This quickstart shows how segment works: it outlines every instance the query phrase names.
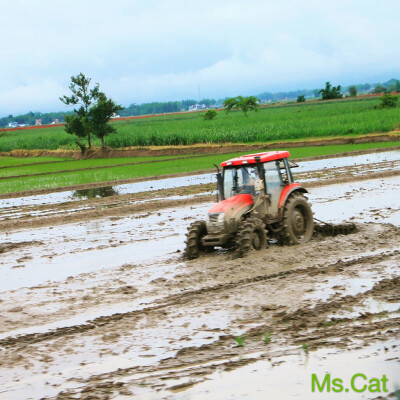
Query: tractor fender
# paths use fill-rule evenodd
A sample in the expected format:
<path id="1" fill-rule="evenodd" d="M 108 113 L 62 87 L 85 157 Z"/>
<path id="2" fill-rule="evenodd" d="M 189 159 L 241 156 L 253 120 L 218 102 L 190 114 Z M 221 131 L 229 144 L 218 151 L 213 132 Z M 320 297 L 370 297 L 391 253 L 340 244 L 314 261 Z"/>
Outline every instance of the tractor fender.
<path id="1" fill-rule="evenodd" d="M 284 188 L 281 193 L 278 207 L 279 209 L 279 217 L 281 217 L 284 204 L 285 204 L 287 199 L 289 195 L 296 191 L 299 192 L 304 193 L 308 193 L 308 191 L 298 183 L 292 183 Z"/>

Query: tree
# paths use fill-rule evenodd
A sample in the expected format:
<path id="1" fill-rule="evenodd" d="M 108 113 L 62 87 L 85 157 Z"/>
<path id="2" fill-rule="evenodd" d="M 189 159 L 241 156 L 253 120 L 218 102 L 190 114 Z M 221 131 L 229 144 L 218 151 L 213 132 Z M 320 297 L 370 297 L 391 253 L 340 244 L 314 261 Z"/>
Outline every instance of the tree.
<path id="1" fill-rule="evenodd" d="M 296 101 L 299 102 L 303 102 L 307 101 L 305 99 L 305 95 L 300 95 L 298 96 Z"/>
<path id="2" fill-rule="evenodd" d="M 109 125 L 108 123 L 112 116 L 119 111 L 123 109 L 123 107 L 117 104 L 112 100 L 107 98 L 104 93 L 100 93 L 99 98 L 97 103 L 92 106 L 89 110 L 88 115 L 88 124 L 90 128 L 94 135 L 100 139 L 102 144 L 102 148 L 105 148 L 104 138 L 111 133 L 116 132 L 115 128 Z"/>
<path id="3" fill-rule="evenodd" d="M 83 113 L 82 109 L 80 113 L 79 110 L 76 115 L 66 115 L 65 118 L 66 125 L 65 127 L 65 131 L 70 134 L 78 136 L 76 143 L 80 149 L 83 156 L 86 150 L 86 146 L 81 141 L 81 139 L 87 137 L 87 120 Z"/>
<path id="4" fill-rule="evenodd" d="M 380 102 L 380 104 L 376 106 L 374 107 L 378 109 L 387 108 L 392 108 L 396 107 L 397 101 L 398 101 L 398 97 L 389 93 L 387 93 L 385 94 L 379 98 Z"/>
<path id="5" fill-rule="evenodd" d="M 86 77 L 82 72 L 79 75 L 71 77 L 71 83 L 69 87 L 73 95 L 69 97 L 65 95 L 59 98 L 64 104 L 69 105 L 79 105 L 81 106 L 78 110 L 74 109 L 74 112 L 81 118 L 81 122 L 84 126 L 88 141 L 88 147 L 91 148 L 91 138 L 89 126 L 87 124 L 87 119 L 89 108 L 92 104 L 97 102 L 100 96 L 99 84 L 97 83 L 91 90 L 90 85 L 91 79 Z"/>
<path id="6" fill-rule="evenodd" d="M 203 119 L 206 120 L 210 120 L 214 119 L 217 115 L 217 112 L 214 110 L 209 110 L 203 115 Z"/>
<path id="7" fill-rule="evenodd" d="M 374 90 L 374 92 L 375 94 L 386 93 L 386 89 L 385 87 L 381 85 L 377 85 Z"/>
<path id="8" fill-rule="evenodd" d="M 356 97 L 357 95 L 357 90 L 356 86 L 352 85 L 354 86 L 350 86 L 349 88 L 349 92 L 351 97 Z"/>
<path id="9" fill-rule="evenodd" d="M 247 112 L 252 111 L 250 110 L 257 111 L 258 109 L 260 100 L 254 96 L 245 97 L 241 96 L 236 96 L 238 97 L 229 98 L 224 101 L 223 104 L 225 108 L 227 113 L 233 109 L 239 110 L 239 109 L 243 111 L 246 117 L 247 117 Z"/>
<path id="10" fill-rule="evenodd" d="M 82 72 L 79 75 L 71 77 L 71 83 L 69 87 L 73 95 L 69 97 L 65 95 L 59 99 L 66 105 L 80 105 L 79 109 L 74 109 L 74 114 L 65 116 L 66 125 L 65 129 L 67 133 L 72 134 L 77 136 L 77 144 L 80 148 L 83 155 L 86 150 L 86 146 L 80 139 L 87 138 L 89 148 L 91 148 L 91 132 L 100 139 L 104 149 L 104 137 L 116 130 L 107 124 L 113 114 L 114 114 L 123 108 L 106 97 L 106 95 L 100 91 L 99 84 L 95 84 L 93 88 L 90 88 L 91 79 L 86 77 Z"/>
<path id="11" fill-rule="evenodd" d="M 341 98 L 344 96 L 340 93 L 341 89 L 341 86 L 339 85 L 336 87 L 332 86 L 330 82 L 326 82 L 326 84 L 325 89 L 318 90 L 321 95 L 323 100 L 330 99 L 334 99 Z"/>

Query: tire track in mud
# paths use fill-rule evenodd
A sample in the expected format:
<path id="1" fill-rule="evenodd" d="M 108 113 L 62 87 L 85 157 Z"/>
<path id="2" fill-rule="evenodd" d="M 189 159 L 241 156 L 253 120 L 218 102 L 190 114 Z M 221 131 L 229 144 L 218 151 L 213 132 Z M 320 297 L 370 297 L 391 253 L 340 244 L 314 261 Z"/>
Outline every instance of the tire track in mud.
<path id="1" fill-rule="evenodd" d="M 353 266 L 358 264 L 382 262 L 400 254 L 400 250 L 394 250 L 379 254 L 357 257 L 353 259 L 345 261 L 339 260 L 334 263 L 326 265 L 319 264 L 319 265 L 307 267 L 299 267 L 295 269 L 241 279 L 237 281 L 205 287 L 199 289 L 189 290 L 182 293 L 170 295 L 159 299 L 154 302 L 159 304 L 132 311 L 121 313 L 116 313 L 109 316 L 100 316 L 84 324 L 67 327 L 58 328 L 44 333 L 34 333 L 12 337 L 6 337 L 0 340 L 0 347 L 8 348 L 19 345 L 33 344 L 57 338 L 91 331 L 109 324 L 113 324 L 124 319 L 131 319 L 152 313 L 161 311 L 166 308 L 176 306 L 181 306 L 193 301 L 197 297 L 208 296 L 220 292 L 228 291 L 235 288 L 276 279 L 306 275 L 311 276 L 330 274 L 343 271 L 347 267 Z M 394 282 L 399 283 L 399 278 L 394 278 Z"/>
<path id="2" fill-rule="evenodd" d="M 387 333 L 398 337 L 400 330 L 400 316 L 382 319 L 380 313 L 362 314 L 353 318 L 342 319 L 327 327 L 322 324 L 323 318 L 329 313 L 344 305 L 353 305 L 361 302 L 366 297 L 384 292 L 395 292 L 400 282 L 400 276 L 378 282 L 369 291 L 353 296 L 346 296 L 340 301 L 316 304 L 316 308 L 302 307 L 292 313 L 275 316 L 273 342 L 268 345 L 259 340 L 271 326 L 261 324 L 248 330 L 246 334 L 246 355 L 243 355 L 238 346 L 232 346 L 233 335 L 220 335 L 218 339 L 209 344 L 186 347 L 177 351 L 175 356 L 163 359 L 156 365 L 121 368 L 110 372 L 94 374 L 87 379 L 74 379 L 80 387 L 66 390 L 53 397 L 46 397 L 46 399 L 69 399 L 84 392 L 103 396 L 105 387 L 108 393 L 113 392 L 117 393 L 122 389 L 129 395 L 129 389 L 140 386 L 144 381 L 149 388 L 159 390 L 163 388 L 173 392 L 200 383 L 217 370 L 230 371 L 267 358 L 271 363 L 274 358 L 298 354 L 298 349 L 304 343 L 310 346 L 309 352 L 322 348 L 346 348 L 346 350 L 356 349 L 387 338 Z M 299 319 L 306 322 L 303 324 L 293 324 Z M 341 338 L 340 343 L 335 339 Z M 236 359 L 239 355 L 244 358 Z"/>

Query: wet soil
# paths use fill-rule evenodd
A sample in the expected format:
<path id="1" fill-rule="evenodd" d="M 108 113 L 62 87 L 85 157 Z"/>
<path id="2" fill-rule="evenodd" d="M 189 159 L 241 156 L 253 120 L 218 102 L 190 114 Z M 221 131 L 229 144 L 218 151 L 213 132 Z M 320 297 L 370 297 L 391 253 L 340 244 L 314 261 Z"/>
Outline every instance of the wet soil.
<path id="1" fill-rule="evenodd" d="M 67 204 L 20 206 L 12 214 L 1 213 L 0 289 L 0 399 L 142 399 L 311 398 L 311 373 L 329 373 L 346 381 L 356 373 L 364 373 L 370 378 L 388 376 L 388 392 L 341 393 L 335 398 L 394 398 L 394 390 L 399 383 L 400 285 L 400 176 L 383 176 L 389 170 L 396 171 L 396 161 L 380 165 L 370 165 L 369 180 L 356 166 L 334 171 L 327 169 L 323 184 L 311 190 L 310 197 L 316 218 L 330 222 L 355 221 L 358 231 L 348 236 L 316 237 L 309 243 L 291 247 L 273 244 L 267 249 L 249 254 L 245 259 L 234 259 L 230 252 L 216 251 L 191 262 L 182 259 L 186 227 L 193 221 L 202 217 L 214 200 L 210 187 L 191 187 L 78 201 Z M 311 170 L 303 179 L 311 185 L 315 176 Z M 315 398 L 329 397 L 333 393 L 318 393 Z M 351 183 L 336 183 L 351 175 Z"/>

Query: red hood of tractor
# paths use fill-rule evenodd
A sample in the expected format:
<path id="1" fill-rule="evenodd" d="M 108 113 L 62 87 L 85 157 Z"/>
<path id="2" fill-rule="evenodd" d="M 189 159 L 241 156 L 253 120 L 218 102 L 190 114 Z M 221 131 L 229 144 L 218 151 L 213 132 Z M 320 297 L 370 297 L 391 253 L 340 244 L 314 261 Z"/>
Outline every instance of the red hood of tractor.
<path id="1" fill-rule="evenodd" d="M 208 212 L 209 214 L 213 213 L 217 213 L 224 212 L 228 218 L 232 215 L 238 210 L 244 208 L 250 208 L 253 204 L 252 196 L 249 194 L 239 194 L 234 196 L 220 202 L 214 205 Z"/>

